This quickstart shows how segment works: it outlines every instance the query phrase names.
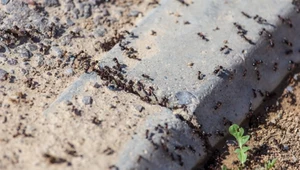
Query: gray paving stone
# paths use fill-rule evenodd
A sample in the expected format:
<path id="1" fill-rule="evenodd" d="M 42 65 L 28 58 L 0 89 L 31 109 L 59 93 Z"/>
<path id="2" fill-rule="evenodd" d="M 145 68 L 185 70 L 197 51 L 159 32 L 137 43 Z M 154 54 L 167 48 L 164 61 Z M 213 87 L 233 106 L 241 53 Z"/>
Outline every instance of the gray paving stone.
<path id="1" fill-rule="evenodd" d="M 147 86 L 152 86 L 158 88 L 155 92 L 158 98 L 169 97 L 168 107 L 161 112 L 147 117 L 145 127 L 138 127 L 141 131 L 135 135 L 131 141 L 125 145 L 124 149 L 120 154 L 120 158 L 117 162 L 118 167 L 122 169 L 190 169 L 204 160 L 207 154 L 202 144 L 214 147 L 223 137 L 216 135 L 216 131 L 227 132 L 228 126 L 224 126 L 224 119 L 239 124 L 261 104 L 264 98 L 260 96 L 258 90 L 262 91 L 265 97 L 280 83 L 283 78 L 300 60 L 300 36 L 297 30 L 300 26 L 300 16 L 296 13 L 295 8 L 290 2 L 283 0 L 249 1 L 245 2 L 235 1 L 195 1 L 189 4 L 171 0 L 161 0 L 161 5 L 142 20 L 133 32 L 138 38 L 129 37 L 125 40 L 130 42 L 129 46 L 137 50 L 137 57 L 142 60 L 130 59 L 118 45 L 113 48 L 100 63 L 101 67 L 114 65 L 113 58 L 117 57 L 119 62 L 126 65 L 125 71 L 128 79 L 142 82 Z M 145 129 L 154 130 L 158 123 L 162 124 L 167 121 L 173 135 L 160 134 L 157 138 L 153 138 L 154 142 L 162 142 L 161 139 L 168 139 L 167 146 L 168 152 L 162 144 L 157 150 L 145 136 Z M 191 126 L 191 122 L 177 118 L 171 110 L 177 105 L 187 105 L 187 117 L 196 118 L 196 122 L 201 126 L 201 132 L 213 135 L 205 140 L 195 133 L 195 127 Z M 70 99 L 72 95 L 79 94 L 83 83 L 94 80 L 98 76 L 93 75 L 84 75 L 68 89 L 53 103 L 52 107 L 61 101 Z M 180 153 L 170 148 L 178 141 L 186 145 L 191 145 L 196 151 L 195 153 L 187 151 Z M 142 74 L 149 75 L 153 80 L 145 79 Z M 177 157 L 173 159 L 170 155 L 180 154 L 181 158 Z M 251 19 L 244 15 L 242 11 L 249 14 Z M 148 154 L 143 156 L 145 149 Z M 279 19 L 278 15 L 286 19 Z M 260 35 L 263 29 L 267 30 Z"/>

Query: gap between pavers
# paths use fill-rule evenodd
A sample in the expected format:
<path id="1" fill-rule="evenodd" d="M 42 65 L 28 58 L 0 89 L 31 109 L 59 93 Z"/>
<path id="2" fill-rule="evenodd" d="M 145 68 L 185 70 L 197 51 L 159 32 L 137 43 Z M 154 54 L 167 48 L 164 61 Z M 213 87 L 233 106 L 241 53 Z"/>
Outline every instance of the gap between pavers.
<path id="1" fill-rule="evenodd" d="M 261 104 L 267 93 L 272 91 L 295 64 L 300 61 L 300 38 L 297 29 L 300 25 L 299 16 L 291 3 L 283 0 L 250 1 L 246 3 L 233 1 L 196 1 L 188 5 L 184 5 L 177 1 L 165 0 L 156 9 L 143 20 L 133 32 L 138 38 L 133 39 L 127 38 L 130 43 L 128 46 L 137 50 L 140 61 L 128 58 L 117 44 L 100 62 L 100 67 L 114 65 L 113 58 L 117 57 L 119 61 L 127 66 L 125 69 L 127 78 L 132 80 L 141 81 L 146 85 L 156 87 L 156 95 L 160 98 L 167 96 L 169 100 L 168 108 L 181 104 L 187 105 L 188 113 L 181 111 L 176 111 L 177 114 L 183 114 L 187 120 L 195 118 L 197 124 L 201 125 L 204 132 L 213 135 L 208 138 L 208 148 L 214 147 L 223 137 L 216 135 L 217 131 L 227 133 L 228 126 L 224 126 L 224 118 L 234 123 L 240 123 Z M 201 146 L 207 143 L 194 133 L 188 121 L 181 121 L 167 108 L 161 113 L 152 114 L 146 120 L 145 127 L 139 127 L 140 133 L 134 136 L 132 140 L 124 143 L 126 149 L 121 152 L 120 160 L 116 160 L 116 165 L 121 169 L 141 169 L 145 168 L 154 169 L 190 169 L 198 163 L 204 160 L 206 156 L 205 147 Z M 87 79 L 93 81 L 95 75 L 84 75 L 76 82 L 52 104 L 49 110 L 64 99 L 70 98 L 76 93 L 80 93 L 80 82 L 86 83 Z M 171 132 L 159 134 L 151 140 L 145 138 L 146 131 L 154 132 L 158 124 L 163 125 L 167 122 Z M 233 22 L 240 24 L 248 32 L 244 35 L 256 44 L 254 46 L 237 34 L 238 29 Z M 261 24 L 252 18 L 257 14 L 268 21 Z M 278 17 L 278 15 L 291 20 L 293 27 L 288 26 L 288 22 L 283 23 Z M 271 41 L 266 34 L 259 35 L 263 27 L 272 34 Z M 185 146 L 191 145 L 192 149 L 185 148 L 181 150 L 174 148 L 178 145 Z M 284 38 L 293 43 L 292 47 L 282 42 Z M 143 79 L 142 74 L 149 75 L 154 81 Z M 202 80 L 198 80 L 198 71 L 205 75 Z M 241 13 L 242 10 L 253 17 L 249 19 Z M 223 67 L 217 74 L 213 73 L 219 65 Z M 197 33 L 203 33 L 208 40 L 202 39 Z M 152 30 L 156 32 L 156 36 L 150 35 Z M 260 95 L 259 90 L 265 94 L 264 98 Z M 286 54 L 288 50 L 293 50 L 292 54 Z M 225 52 L 220 48 L 228 46 Z M 275 46 L 271 47 L 270 41 L 274 42 Z M 259 63 L 260 59 L 264 63 Z"/>

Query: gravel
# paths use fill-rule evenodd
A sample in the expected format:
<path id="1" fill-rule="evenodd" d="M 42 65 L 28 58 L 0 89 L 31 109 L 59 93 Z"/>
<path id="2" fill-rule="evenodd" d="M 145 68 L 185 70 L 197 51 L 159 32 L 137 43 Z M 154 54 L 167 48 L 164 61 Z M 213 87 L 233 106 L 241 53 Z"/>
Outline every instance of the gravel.
<path id="1" fill-rule="evenodd" d="M 51 49 L 54 56 L 61 58 L 63 54 L 63 52 L 60 48 L 56 46 L 52 46 Z"/>
<path id="2" fill-rule="evenodd" d="M 38 49 L 37 45 L 33 44 L 28 44 L 27 46 L 30 51 L 36 51 Z"/>
<path id="3" fill-rule="evenodd" d="M 45 0 L 44 3 L 45 6 L 49 7 L 60 6 L 60 4 L 58 0 Z"/>
<path id="4" fill-rule="evenodd" d="M 82 100 L 82 103 L 86 105 L 88 105 L 92 104 L 93 100 L 91 96 L 84 96 Z"/>
<path id="5" fill-rule="evenodd" d="M 92 15 L 91 6 L 90 4 L 86 4 L 83 9 L 84 10 L 83 15 L 84 13 L 84 18 L 88 18 Z"/>
<path id="6" fill-rule="evenodd" d="M 104 27 L 99 27 L 101 28 L 97 28 L 94 32 L 95 37 L 104 37 L 107 31 Z"/>
<path id="7" fill-rule="evenodd" d="M 8 76 L 8 72 L 4 71 L 6 70 L 0 69 L 0 81 L 5 81 L 6 80 Z"/>
<path id="8" fill-rule="evenodd" d="M 19 64 L 17 63 L 19 62 L 15 59 L 10 58 L 10 59 L 7 60 L 7 63 L 12 66 L 15 65 Z"/>
<path id="9" fill-rule="evenodd" d="M 139 105 L 134 105 L 135 109 L 140 112 L 142 112 L 145 108 L 143 106 Z"/>
<path id="10" fill-rule="evenodd" d="M 66 76 L 70 76 L 74 75 L 74 72 L 72 68 L 68 68 L 64 70 L 64 75 Z"/>
<path id="11" fill-rule="evenodd" d="M 25 48 L 21 48 L 17 50 L 17 53 L 21 54 L 20 55 L 20 57 L 28 59 L 32 57 L 32 53 L 28 50 Z"/>
<path id="12" fill-rule="evenodd" d="M 4 5 L 8 4 L 10 0 L 1 0 L 1 4 Z"/>
<path id="13" fill-rule="evenodd" d="M 134 10 L 130 11 L 130 12 L 129 16 L 132 17 L 137 17 L 138 16 L 140 12 L 135 10 Z"/>

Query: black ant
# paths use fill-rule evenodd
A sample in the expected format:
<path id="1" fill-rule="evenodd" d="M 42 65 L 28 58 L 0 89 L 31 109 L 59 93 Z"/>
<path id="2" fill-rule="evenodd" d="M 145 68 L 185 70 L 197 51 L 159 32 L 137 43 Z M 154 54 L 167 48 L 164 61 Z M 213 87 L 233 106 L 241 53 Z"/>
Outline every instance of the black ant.
<path id="1" fill-rule="evenodd" d="M 284 37 L 282 41 L 282 42 L 291 47 L 294 45 L 289 41 L 287 40 L 288 39 Z"/>
<path id="2" fill-rule="evenodd" d="M 218 66 L 214 71 L 213 73 L 216 74 L 220 71 L 223 70 L 223 66 Z"/>
<path id="3" fill-rule="evenodd" d="M 143 77 L 149 80 L 153 81 L 154 79 L 149 76 L 150 75 L 142 74 L 142 78 Z"/>
<path id="4" fill-rule="evenodd" d="M 203 33 L 200 32 L 196 34 L 201 37 L 201 38 L 207 42 L 210 40 L 208 39 L 207 39 L 205 35 Z"/>
<path id="5" fill-rule="evenodd" d="M 272 48 L 275 46 L 274 41 L 271 39 L 269 39 L 269 43 Z"/>
<path id="6" fill-rule="evenodd" d="M 256 44 L 250 39 L 245 36 L 246 35 L 241 35 L 242 38 L 245 38 L 243 39 L 249 43 L 249 44 L 254 45 Z"/>
<path id="7" fill-rule="evenodd" d="M 276 61 L 273 65 L 273 71 L 275 71 L 276 72 L 278 68 L 278 63 Z"/>
<path id="8" fill-rule="evenodd" d="M 153 30 L 151 30 L 151 35 L 156 36 L 157 34 L 157 32 Z"/>
<path id="9" fill-rule="evenodd" d="M 175 145 L 174 148 L 174 150 L 181 150 L 179 151 L 184 150 L 187 149 L 183 146 Z"/>
<path id="10" fill-rule="evenodd" d="M 262 91 L 260 90 L 258 90 L 259 93 L 261 97 L 264 97 L 264 95 Z"/>
<path id="11" fill-rule="evenodd" d="M 258 22 L 256 23 L 263 24 L 267 23 L 267 20 L 258 15 L 255 15 L 253 19 L 256 21 Z"/>
<path id="12" fill-rule="evenodd" d="M 289 25 L 290 28 L 294 27 L 293 26 L 291 19 L 287 18 L 284 18 L 279 15 L 278 14 L 278 18 L 282 21 L 281 22 L 286 24 Z"/>
<path id="13" fill-rule="evenodd" d="M 215 134 L 222 137 L 225 136 L 224 133 L 219 130 L 216 130 Z"/>
<path id="14" fill-rule="evenodd" d="M 242 11 L 241 13 L 246 17 L 248 18 L 252 18 L 250 15 Z"/>
<path id="15" fill-rule="evenodd" d="M 244 69 L 243 74 L 242 76 L 245 77 L 247 73 L 247 69 Z"/>
<path id="16" fill-rule="evenodd" d="M 254 67 L 259 65 L 264 63 L 263 62 L 262 60 L 254 60 L 254 63 L 253 61 L 252 66 L 254 66 Z"/>
<path id="17" fill-rule="evenodd" d="M 293 53 L 293 50 L 291 49 L 289 49 L 284 52 L 286 53 L 284 54 L 289 55 Z"/>
<path id="18" fill-rule="evenodd" d="M 221 50 L 219 51 L 222 51 L 226 49 L 227 49 L 224 54 L 226 54 L 226 55 L 230 53 L 230 51 L 231 51 L 233 50 L 226 45 L 225 45 L 219 49 Z"/>
<path id="19" fill-rule="evenodd" d="M 256 90 L 254 89 L 252 89 L 253 95 L 255 99 L 257 97 Z"/>
<path id="20" fill-rule="evenodd" d="M 149 132 L 148 128 L 146 131 L 145 138 L 148 139 Z"/>
<path id="21" fill-rule="evenodd" d="M 257 81 L 258 80 L 260 80 L 260 74 L 259 70 L 256 70 Z"/>
<path id="22" fill-rule="evenodd" d="M 220 108 L 222 104 L 219 100 L 216 104 L 216 106 L 214 106 L 214 110 L 216 110 Z"/>
<path id="23" fill-rule="evenodd" d="M 202 71 L 198 71 L 198 80 L 203 80 L 205 76 L 205 75 L 200 72 Z"/>
<path id="24" fill-rule="evenodd" d="M 183 5 L 188 6 L 190 5 L 183 0 L 176 0 L 182 4 Z"/>
<path id="25" fill-rule="evenodd" d="M 224 126 L 228 125 L 232 125 L 232 122 L 227 119 L 224 117 L 223 118 L 223 124 Z"/>

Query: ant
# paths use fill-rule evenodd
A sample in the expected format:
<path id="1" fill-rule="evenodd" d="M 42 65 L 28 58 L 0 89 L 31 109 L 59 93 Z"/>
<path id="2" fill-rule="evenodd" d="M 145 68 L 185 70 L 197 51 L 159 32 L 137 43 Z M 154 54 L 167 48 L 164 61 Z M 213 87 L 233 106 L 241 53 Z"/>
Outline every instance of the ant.
<path id="1" fill-rule="evenodd" d="M 207 42 L 210 40 L 208 39 L 207 39 L 205 35 L 203 33 L 200 32 L 196 34 L 201 37 L 201 38 Z"/>
<path id="2" fill-rule="evenodd" d="M 147 129 L 146 131 L 145 138 L 148 139 L 149 135 L 149 130 Z"/>
<path id="3" fill-rule="evenodd" d="M 190 5 L 183 0 L 176 0 L 182 4 L 183 5 L 188 6 Z"/>
<path id="4" fill-rule="evenodd" d="M 225 45 L 219 49 L 221 50 L 219 51 L 222 51 L 226 49 L 227 49 L 224 54 L 229 54 L 231 50 L 232 51 L 233 50 L 226 45 Z"/>
<path id="5" fill-rule="evenodd" d="M 276 72 L 278 68 L 278 63 L 276 61 L 273 65 L 273 71 L 275 71 Z"/>
<path id="6" fill-rule="evenodd" d="M 291 19 L 287 18 L 284 18 L 279 15 L 278 14 L 278 18 L 282 21 L 281 22 L 286 24 L 289 25 L 290 28 L 294 27 L 293 26 Z"/>
<path id="7" fill-rule="evenodd" d="M 273 48 L 275 45 L 273 40 L 271 39 L 269 39 L 270 48 L 271 46 Z"/>
<path id="8" fill-rule="evenodd" d="M 223 70 L 223 66 L 218 66 L 214 71 L 213 73 L 216 74 L 220 71 Z"/>
<path id="9" fill-rule="evenodd" d="M 252 89 L 253 95 L 255 99 L 257 97 L 256 90 L 254 89 Z"/>
<path id="10" fill-rule="evenodd" d="M 282 41 L 282 42 L 291 47 L 294 45 L 289 41 L 288 41 L 286 37 L 285 36 Z"/>
<path id="11" fill-rule="evenodd" d="M 258 22 L 256 23 L 262 24 L 266 24 L 267 22 L 267 20 L 258 15 L 255 15 L 253 19 L 256 21 Z"/>
<path id="12" fill-rule="evenodd" d="M 284 54 L 289 55 L 293 53 L 293 50 L 291 49 L 289 49 L 284 52 L 286 53 Z"/>
<path id="13" fill-rule="evenodd" d="M 243 74 L 242 76 L 245 77 L 247 73 L 247 69 L 244 69 Z"/>
<path id="14" fill-rule="evenodd" d="M 149 76 L 150 75 L 142 74 L 142 78 L 143 77 L 149 80 L 153 81 L 154 79 Z"/>
<path id="15" fill-rule="evenodd" d="M 224 126 L 229 125 L 231 126 L 232 124 L 233 123 L 224 117 L 223 118 L 223 124 Z"/>
<path id="16" fill-rule="evenodd" d="M 260 74 L 259 70 L 256 70 L 257 81 L 258 80 L 260 80 Z"/>
<path id="17" fill-rule="evenodd" d="M 216 104 L 216 107 L 215 105 L 214 110 L 216 110 L 220 108 L 222 104 L 219 100 Z"/>
<path id="18" fill-rule="evenodd" d="M 202 71 L 198 71 L 198 80 L 203 80 L 205 76 L 205 75 L 200 72 Z"/>
<path id="19" fill-rule="evenodd" d="M 156 36 L 157 34 L 157 32 L 153 30 L 151 30 L 151 35 Z"/>
<path id="20" fill-rule="evenodd" d="M 243 11 L 241 13 L 246 17 L 250 19 L 251 18 L 253 18 L 251 16 Z"/>

